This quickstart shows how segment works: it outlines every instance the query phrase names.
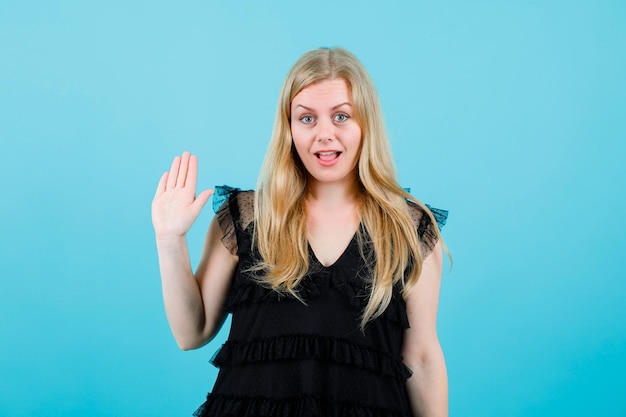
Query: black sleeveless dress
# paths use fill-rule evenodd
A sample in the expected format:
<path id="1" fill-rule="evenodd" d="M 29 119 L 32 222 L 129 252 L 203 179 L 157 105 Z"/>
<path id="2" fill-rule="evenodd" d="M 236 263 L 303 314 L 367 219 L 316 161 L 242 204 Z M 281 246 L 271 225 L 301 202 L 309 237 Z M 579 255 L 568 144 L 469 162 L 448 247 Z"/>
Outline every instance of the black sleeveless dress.
<path id="1" fill-rule="evenodd" d="M 363 332 L 360 328 L 360 316 L 367 302 L 365 280 L 369 271 L 359 251 L 356 235 L 336 262 L 328 267 L 322 266 L 309 247 L 311 271 L 302 282 L 300 293 L 305 303 L 288 296 L 282 296 L 255 283 L 248 270 L 260 254 L 252 246 L 254 192 L 217 186 L 213 206 L 220 206 L 216 215 L 223 232 L 222 242 L 231 252 L 239 255 L 239 261 L 224 308 L 232 315 L 231 331 L 227 340 L 211 361 L 219 370 L 216 382 L 206 401 L 193 415 L 200 417 L 293 417 L 408 417 L 412 416 L 405 385 L 412 372 L 402 362 L 401 349 L 404 330 L 409 327 L 405 303 L 398 287 L 394 288 L 392 301 L 382 316 L 368 323 Z M 423 257 L 432 251 L 437 239 L 431 219 L 416 204 L 408 203 L 421 240 Z M 430 208 L 439 224 L 444 224 L 448 212 Z"/>

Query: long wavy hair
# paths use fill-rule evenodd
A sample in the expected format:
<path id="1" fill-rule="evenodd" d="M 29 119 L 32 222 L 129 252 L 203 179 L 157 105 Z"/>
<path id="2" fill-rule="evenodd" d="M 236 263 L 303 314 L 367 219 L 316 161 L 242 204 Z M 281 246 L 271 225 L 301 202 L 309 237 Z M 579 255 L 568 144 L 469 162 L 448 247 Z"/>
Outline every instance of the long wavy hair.
<path id="1" fill-rule="evenodd" d="M 299 285 L 309 270 L 309 259 L 305 202 L 308 174 L 294 148 L 290 126 L 292 101 L 297 94 L 309 85 L 327 80 L 342 79 L 346 81 L 351 92 L 355 117 L 362 130 L 362 142 L 357 169 L 357 178 L 360 195 L 358 211 L 363 228 L 359 228 L 358 241 L 362 256 L 369 262 L 372 272 L 368 302 L 362 314 L 361 329 L 369 321 L 381 315 L 390 303 L 394 284 L 401 282 L 405 298 L 417 282 L 422 268 L 422 256 L 416 226 L 410 216 L 406 200 L 410 199 L 421 207 L 435 225 L 435 220 L 429 209 L 399 186 L 376 90 L 367 72 L 355 56 L 341 48 L 322 48 L 306 52 L 292 67 L 283 84 L 278 104 L 273 132 L 257 186 L 255 201 L 255 242 L 262 258 L 255 269 L 263 271 L 259 279 L 265 285 L 279 292 L 288 293 L 298 298 Z"/>

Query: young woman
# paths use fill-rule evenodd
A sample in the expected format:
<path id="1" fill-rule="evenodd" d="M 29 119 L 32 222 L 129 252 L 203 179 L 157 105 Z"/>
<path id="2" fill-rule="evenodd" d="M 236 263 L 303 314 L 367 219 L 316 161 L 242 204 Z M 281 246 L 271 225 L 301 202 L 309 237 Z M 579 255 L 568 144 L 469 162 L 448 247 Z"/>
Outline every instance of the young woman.
<path id="1" fill-rule="evenodd" d="M 201 260 L 194 275 L 190 265 L 185 235 L 214 190 L 205 190 L 196 196 L 197 158 L 186 152 L 175 160 L 160 180 L 152 207 L 166 312 L 174 336 L 181 349 L 200 348 L 214 337 L 229 312 L 233 316 L 229 339 L 212 360 L 220 369 L 214 388 L 196 416 L 368 416 L 447 416 L 447 372 L 436 329 L 442 262 L 442 244 L 438 226 L 444 225 L 447 212 L 429 208 L 410 196 L 398 185 L 375 89 L 362 64 L 346 50 L 324 48 L 308 52 L 299 59 L 289 73 L 281 91 L 274 130 L 256 192 L 224 187 L 215 188 L 214 205 L 218 211 L 210 226 Z"/>

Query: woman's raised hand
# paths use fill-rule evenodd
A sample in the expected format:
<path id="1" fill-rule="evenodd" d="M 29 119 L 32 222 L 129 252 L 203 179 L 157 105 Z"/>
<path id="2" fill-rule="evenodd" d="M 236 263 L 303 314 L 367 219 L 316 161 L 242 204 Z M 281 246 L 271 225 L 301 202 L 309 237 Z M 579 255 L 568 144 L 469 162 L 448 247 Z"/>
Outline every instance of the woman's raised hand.
<path id="1" fill-rule="evenodd" d="M 198 165 L 196 156 L 185 151 L 181 156 L 176 156 L 172 163 L 170 171 L 163 174 L 159 182 L 152 204 L 152 220 L 157 238 L 181 237 L 186 234 L 198 216 L 201 210 L 213 193 L 212 189 L 203 191 L 196 197 L 196 188 Z"/>

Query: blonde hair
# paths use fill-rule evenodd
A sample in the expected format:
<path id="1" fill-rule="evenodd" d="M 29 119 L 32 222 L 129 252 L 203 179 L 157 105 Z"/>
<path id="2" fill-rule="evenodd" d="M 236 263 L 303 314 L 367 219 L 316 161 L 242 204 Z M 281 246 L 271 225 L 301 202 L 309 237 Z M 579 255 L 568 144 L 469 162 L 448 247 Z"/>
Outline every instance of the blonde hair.
<path id="1" fill-rule="evenodd" d="M 362 143 L 358 165 L 358 183 L 360 192 L 359 216 L 374 253 L 364 254 L 365 238 L 359 228 L 358 241 L 361 253 L 369 262 L 373 273 L 369 285 L 369 298 L 362 315 L 361 328 L 369 321 L 381 315 L 391 302 L 393 284 L 401 282 L 405 298 L 415 285 L 421 272 L 422 256 L 416 226 L 410 215 L 406 200 L 410 199 L 421 207 L 430 217 L 437 236 L 441 238 L 432 213 L 426 207 L 403 190 L 398 184 L 378 98 L 375 88 L 367 72 L 355 56 L 341 48 L 321 48 L 305 53 L 294 65 L 288 74 L 282 87 L 272 136 L 259 179 L 255 199 L 255 242 L 262 258 L 256 268 L 265 272 L 259 279 L 262 283 L 275 290 L 298 297 L 298 286 L 309 270 L 309 259 L 305 204 L 308 174 L 294 148 L 290 128 L 291 102 L 298 93 L 311 84 L 326 80 L 342 79 L 346 81 L 351 92 L 355 115 L 362 132 Z"/>

